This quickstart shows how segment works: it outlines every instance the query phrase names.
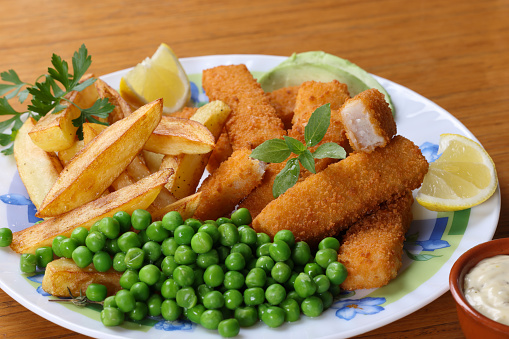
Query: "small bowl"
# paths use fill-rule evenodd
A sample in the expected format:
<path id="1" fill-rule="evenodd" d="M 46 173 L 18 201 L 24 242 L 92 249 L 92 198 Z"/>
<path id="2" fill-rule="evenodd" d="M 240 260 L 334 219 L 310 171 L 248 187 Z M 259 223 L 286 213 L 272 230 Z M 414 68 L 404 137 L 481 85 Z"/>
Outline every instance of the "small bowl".
<path id="1" fill-rule="evenodd" d="M 478 245 L 472 248 L 459 257 L 451 269 L 449 280 L 450 290 L 456 302 L 457 311 L 460 324 L 463 332 L 467 338 L 488 338 L 492 339 L 501 338 L 509 338 L 509 326 L 497 322 L 488 318 L 473 308 L 466 299 L 463 292 L 465 275 L 478 263 L 484 259 L 498 255 L 509 255 L 509 238 L 504 238 L 486 242 Z"/>

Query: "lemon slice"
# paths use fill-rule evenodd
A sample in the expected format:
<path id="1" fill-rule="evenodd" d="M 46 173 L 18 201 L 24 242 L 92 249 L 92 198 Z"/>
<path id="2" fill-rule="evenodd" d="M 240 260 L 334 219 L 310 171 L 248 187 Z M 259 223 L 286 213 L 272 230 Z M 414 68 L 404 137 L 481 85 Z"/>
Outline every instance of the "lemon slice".
<path id="1" fill-rule="evenodd" d="M 162 43 L 151 58 L 147 58 L 138 64 L 121 79 L 120 86 L 120 93 L 123 98 L 133 106 L 138 107 L 157 99 L 163 98 L 163 112 L 167 114 L 175 112 L 181 109 L 188 101 L 190 97 L 190 85 L 186 74 L 178 59 L 170 47 L 166 44 Z"/>
<path id="2" fill-rule="evenodd" d="M 455 134 L 441 134 L 438 153 L 442 153 L 438 159 L 429 165 L 429 170 L 416 197 L 417 202 L 429 210 L 438 211 L 456 211 L 472 207 L 486 201 L 495 191 L 498 183 L 494 162 L 481 145 L 471 139 Z"/>

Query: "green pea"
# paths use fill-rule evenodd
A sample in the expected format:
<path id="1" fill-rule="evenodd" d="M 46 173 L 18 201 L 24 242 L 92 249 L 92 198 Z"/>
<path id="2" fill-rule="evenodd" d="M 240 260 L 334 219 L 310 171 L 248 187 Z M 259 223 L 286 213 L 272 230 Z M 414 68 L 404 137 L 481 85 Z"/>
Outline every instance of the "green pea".
<path id="1" fill-rule="evenodd" d="M 292 273 L 292 271 L 289 265 L 283 262 L 276 262 L 273 267 L 271 271 L 271 275 L 273 279 L 279 283 L 284 283 L 291 277 Z"/>
<path id="2" fill-rule="evenodd" d="M 203 305 L 208 309 L 219 309 L 223 307 L 225 302 L 224 297 L 222 293 L 216 290 L 215 291 L 211 291 L 206 294 L 203 299 Z"/>
<path id="3" fill-rule="evenodd" d="M 26 273 L 32 273 L 36 271 L 36 264 L 37 262 L 35 254 L 25 253 L 21 255 L 20 260 L 20 268 L 21 272 Z"/>
<path id="4" fill-rule="evenodd" d="M 223 224 L 228 223 L 232 223 L 232 220 L 229 218 L 225 217 L 221 217 L 217 219 L 216 220 L 216 224 L 218 227 Z"/>
<path id="5" fill-rule="evenodd" d="M 329 264 L 337 261 L 337 252 L 333 249 L 329 248 L 325 248 L 325 249 L 318 250 L 315 255 L 315 259 L 316 263 L 320 265 L 323 269 L 326 269 Z"/>
<path id="6" fill-rule="evenodd" d="M 112 265 L 114 270 L 120 272 L 124 272 L 127 268 L 126 264 L 125 263 L 125 253 L 121 252 L 115 254 L 112 261 Z"/>
<path id="7" fill-rule="evenodd" d="M 175 229 L 174 234 L 174 238 L 178 245 L 189 245 L 191 244 L 191 240 L 193 236 L 195 233 L 194 229 L 191 226 L 187 225 L 180 225 Z"/>
<path id="8" fill-rule="evenodd" d="M 258 304 L 257 310 L 258 308 L 258 318 L 261 319 L 263 315 L 267 310 L 270 305 L 267 303 L 263 303 L 259 305 Z"/>
<path id="9" fill-rule="evenodd" d="M 281 285 L 276 283 L 271 285 L 266 289 L 265 294 L 265 298 L 269 304 L 273 305 L 277 305 L 281 303 L 286 297 L 286 289 Z"/>
<path id="10" fill-rule="evenodd" d="M 243 296 L 241 292 L 239 290 L 235 289 L 229 289 L 223 293 L 224 302 L 224 306 L 230 310 L 234 310 L 238 308 L 243 302 Z"/>
<path id="11" fill-rule="evenodd" d="M 250 306 L 254 306 L 262 304 L 265 300 L 265 295 L 264 290 L 260 287 L 254 287 L 250 288 L 247 288 L 244 292 L 244 301 L 245 305 Z"/>
<path id="12" fill-rule="evenodd" d="M 257 233 L 257 237 L 256 244 L 257 248 L 262 245 L 267 243 L 271 243 L 271 240 L 269 235 L 265 233 Z"/>
<path id="13" fill-rule="evenodd" d="M 114 255 L 117 253 L 121 252 L 121 251 L 118 245 L 118 238 L 114 238 L 116 239 L 106 239 L 106 241 L 104 249 L 107 252 L 112 255 Z"/>
<path id="14" fill-rule="evenodd" d="M 86 245 L 92 252 L 96 252 L 101 251 L 104 247 L 106 243 L 106 238 L 104 234 L 98 231 L 90 231 L 85 240 Z"/>
<path id="15" fill-rule="evenodd" d="M 237 321 L 238 321 L 240 326 L 243 327 L 249 327 L 255 325 L 258 321 L 258 313 L 256 309 L 254 307 L 250 306 L 246 306 L 244 307 L 239 307 L 235 309 L 234 316 Z M 300 308 L 299 311 L 300 313 Z"/>
<path id="16" fill-rule="evenodd" d="M 99 225 L 98 227 L 100 232 L 104 234 L 107 238 L 112 239 L 114 239 L 118 237 L 120 233 L 120 225 L 116 219 L 111 217 L 105 217 L 100 220 Z"/>
<path id="17" fill-rule="evenodd" d="M 212 330 L 217 330 L 220 322 L 223 320 L 223 316 L 221 311 L 219 310 L 207 310 L 202 313 L 202 314 L 200 318 L 200 323 L 204 328 Z"/>
<path id="18" fill-rule="evenodd" d="M 239 230 L 240 242 L 249 245 L 256 245 L 257 241 L 257 234 L 255 230 L 249 227 L 245 227 L 241 230 Z"/>
<path id="19" fill-rule="evenodd" d="M 196 287 L 202 284 L 204 284 L 203 276 L 204 272 L 204 269 L 198 267 L 194 267 L 193 269 L 194 277 L 194 281 L 192 285 L 194 287 Z"/>
<path id="20" fill-rule="evenodd" d="M 181 245 L 176 249 L 174 257 L 175 261 L 179 264 L 185 265 L 189 265 L 195 263 L 197 258 L 197 253 L 193 251 L 191 247 L 187 245 Z"/>
<path id="21" fill-rule="evenodd" d="M 195 323 L 200 324 L 200 320 L 201 316 L 206 309 L 205 308 L 202 304 L 196 304 L 195 306 L 188 309 L 186 313 L 188 314 L 186 314 L 190 321 L 194 322 Z"/>
<path id="22" fill-rule="evenodd" d="M 211 287 L 217 287 L 221 285 L 223 283 L 224 279 L 224 272 L 220 265 L 211 265 L 205 270 L 203 278 L 205 283 L 206 284 Z"/>
<path id="23" fill-rule="evenodd" d="M 142 250 L 144 251 L 144 255 L 146 262 L 148 259 L 148 262 L 153 263 L 157 262 L 161 257 L 162 253 L 161 245 L 158 243 L 154 241 L 149 241 L 144 244 L 143 243 Z"/>
<path id="24" fill-rule="evenodd" d="M 104 307 L 102 311 L 100 313 L 101 322 L 102 322 L 104 326 L 117 326 L 121 325 L 124 321 L 124 314 L 120 309 L 112 307 Z"/>
<path id="25" fill-rule="evenodd" d="M 164 215 L 162 219 L 162 223 L 164 228 L 171 232 L 174 232 L 177 227 L 184 224 L 184 221 L 179 212 L 175 211 L 171 211 Z"/>
<path id="26" fill-rule="evenodd" d="M 331 292 L 327 291 L 316 295 L 322 300 L 323 304 L 323 309 L 325 310 L 331 307 L 334 301 L 334 298 Z"/>
<path id="27" fill-rule="evenodd" d="M 176 297 L 176 301 L 179 306 L 186 309 L 194 307 L 197 303 L 198 299 L 193 288 L 191 287 L 184 287 L 177 291 Z"/>
<path id="28" fill-rule="evenodd" d="M 122 275 L 119 280 L 120 286 L 124 289 L 129 290 L 135 283 L 139 281 L 139 277 L 137 271 L 131 269 L 127 269 Z"/>
<path id="29" fill-rule="evenodd" d="M 299 313 L 300 311 L 300 305 L 304 299 L 305 298 L 300 297 L 296 291 L 294 290 L 287 292 L 287 299 L 292 299 L 294 300 L 298 303 L 299 307 Z"/>
<path id="30" fill-rule="evenodd" d="M 145 253 L 144 252 L 141 248 L 134 247 L 132 248 L 128 248 L 130 249 L 126 252 L 125 259 L 125 263 L 127 268 L 134 269 L 139 269 L 143 266 L 144 262 L 144 257 Z"/>
<path id="31" fill-rule="evenodd" d="M 64 258 L 72 258 L 72 252 L 78 247 L 78 243 L 74 239 L 70 238 L 64 238 L 60 243 L 60 252 Z"/>
<path id="32" fill-rule="evenodd" d="M 143 266 L 139 271 L 139 277 L 140 281 L 144 282 L 148 285 L 151 286 L 155 284 L 159 279 L 161 274 L 161 272 L 158 267 L 152 264 L 150 264 Z"/>
<path id="33" fill-rule="evenodd" d="M 174 271 L 173 272 L 173 279 L 177 282 L 179 286 L 183 287 L 187 287 L 192 286 L 194 282 L 195 276 L 193 269 L 189 266 L 185 265 L 181 265 L 177 267 L 176 267 Z"/>
<path id="34" fill-rule="evenodd" d="M 216 249 L 213 249 L 209 251 L 210 252 L 200 254 L 197 256 L 196 263 L 200 268 L 205 269 L 211 265 L 215 264 L 219 264 L 219 257 L 218 253 Z"/>
<path id="35" fill-rule="evenodd" d="M 252 216 L 247 208 L 239 208 L 234 212 L 232 213 L 231 218 L 232 221 L 236 226 L 247 225 L 251 224 L 252 220 Z"/>
<path id="36" fill-rule="evenodd" d="M 124 233 L 130 230 L 131 226 L 131 217 L 127 212 L 123 211 L 117 211 L 113 216 L 114 219 L 119 223 L 120 229 L 120 233 Z"/>
<path id="37" fill-rule="evenodd" d="M 274 242 L 279 241 L 283 241 L 287 243 L 290 248 L 293 248 L 295 245 L 295 238 L 293 234 L 290 230 L 281 230 L 277 232 L 274 237 Z"/>
<path id="38" fill-rule="evenodd" d="M 292 255 L 291 257 L 295 264 L 300 265 L 306 265 L 309 261 L 311 258 L 311 250 L 309 246 L 306 242 L 302 241 L 296 243 L 294 249 L 293 247 Z"/>
<path id="39" fill-rule="evenodd" d="M 105 272 L 109 270 L 112 266 L 112 258 L 107 252 L 101 251 L 94 253 L 93 259 L 93 263 L 96 270 L 100 272 Z"/>
<path id="40" fill-rule="evenodd" d="M 224 246 L 232 246 L 237 243 L 238 243 L 240 238 L 239 233 L 237 228 L 234 224 L 230 223 L 222 223 L 218 228 L 218 229 L 220 233 L 220 243 Z"/>
<path id="41" fill-rule="evenodd" d="M 52 247 L 47 246 L 43 247 L 37 248 L 35 252 L 37 265 L 38 267 L 45 268 L 49 262 L 53 261 L 53 252 L 51 248 Z"/>
<path id="42" fill-rule="evenodd" d="M 135 283 L 131 286 L 130 291 L 133 295 L 136 301 L 147 301 L 150 295 L 150 290 L 149 285 L 144 282 L 140 281 Z"/>
<path id="43" fill-rule="evenodd" d="M 161 305 L 163 300 L 160 294 L 151 294 L 147 301 L 148 313 L 149 315 L 154 317 L 162 315 L 161 314 Z"/>
<path id="44" fill-rule="evenodd" d="M 55 237 L 52 242 L 52 249 L 55 255 L 59 257 L 62 257 L 62 255 L 60 251 L 60 242 L 67 237 L 60 235 L 59 235 Z"/>
<path id="45" fill-rule="evenodd" d="M 347 276 L 347 270 L 345 266 L 341 263 L 336 261 L 329 264 L 326 269 L 326 274 L 327 276 L 330 280 L 332 284 L 340 285 L 346 278 Z"/>
<path id="46" fill-rule="evenodd" d="M 160 243 L 162 242 L 171 235 L 169 231 L 164 228 L 161 221 L 157 221 L 153 222 L 147 227 L 146 232 L 147 235 L 149 240 Z"/>
<path id="47" fill-rule="evenodd" d="M 213 289 L 215 288 L 207 286 L 204 282 L 204 284 L 199 285 L 196 289 L 198 297 L 201 303 L 203 302 L 203 299 L 205 295 L 209 292 L 215 290 Z"/>
<path id="48" fill-rule="evenodd" d="M 213 244 L 217 244 L 219 241 L 220 237 L 220 233 L 215 223 L 214 224 L 208 223 L 206 223 L 201 226 L 200 227 L 197 232 L 204 232 L 208 234 L 212 239 L 213 240 Z"/>
<path id="49" fill-rule="evenodd" d="M 285 317 L 285 313 L 283 309 L 279 307 L 275 306 L 271 306 L 267 308 L 267 309 L 262 315 L 261 320 L 268 326 L 272 328 L 275 328 L 280 326 L 284 323 Z"/>
<path id="50" fill-rule="evenodd" d="M 220 262 L 224 262 L 226 259 L 226 258 L 230 253 L 230 248 L 225 246 L 221 246 L 223 245 L 216 247 L 217 253 L 218 251 L 219 260 Z"/>
<path id="51" fill-rule="evenodd" d="M 161 250 L 164 255 L 167 256 L 171 255 L 172 256 L 174 255 L 179 245 L 175 240 L 173 237 L 171 237 L 164 240 L 161 245 Z"/>
<path id="52" fill-rule="evenodd" d="M 225 260 L 225 264 L 228 269 L 234 271 L 238 271 L 244 268 L 246 264 L 246 260 L 242 254 L 238 252 L 233 252 L 235 253 L 230 253 Z"/>
<path id="53" fill-rule="evenodd" d="M 305 298 L 301 305 L 301 307 L 302 313 L 309 317 L 316 317 L 320 315 L 323 311 L 323 304 L 322 299 L 316 296 L 310 296 L 306 298 Z"/>
<path id="54" fill-rule="evenodd" d="M 141 244 L 140 246 L 149 241 L 150 241 L 146 232 L 146 229 L 142 229 L 144 230 L 140 230 L 137 235 L 139 239 Z"/>
<path id="55" fill-rule="evenodd" d="M 220 322 L 218 326 L 218 331 L 221 336 L 227 338 L 234 337 L 238 335 L 240 331 L 240 326 L 238 322 L 235 318 L 231 318 L 229 319 L 225 319 Z"/>
<path id="56" fill-rule="evenodd" d="M 130 231 L 123 233 L 118 239 L 118 245 L 121 251 L 125 253 L 131 248 L 140 248 L 142 245 L 141 241 L 136 233 L 131 231 Z"/>
<path id="57" fill-rule="evenodd" d="M 284 283 L 287 290 L 294 290 L 294 284 L 297 277 L 302 270 L 297 270 L 299 271 L 293 271 L 291 274 L 290 278 Z"/>
<path id="58" fill-rule="evenodd" d="M 300 318 L 300 307 L 298 302 L 294 299 L 290 299 L 286 298 L 279 306 L 284 310 L 285 314 L 285 321 L 290 322 L 294 322 L 299 320 Z"/>
<path id="59" fill-rule="evenodd" d="M 126 313 L 131 311 L 135 308 L 136 304 L 134 297 L 130 291 L 125 289 L 121 289 L 123 290 L 118 291 L 116 295 L 115 296 L 115 301 L 117 305 L 117 306 L 122 312 Z"/>
<path id="60" fill-rule="evenodd" d="M 272 243 L 268 242 L 269 243 L 264 243 L 257 247 L 256 252 L 256 256 L 258 257 L 265 256 L 270 256 L 269 249 Z"/>
<path id="61" fill-rule="evenodd" d="M 289 259 L 291 255 L 291 250 L 289 246 L 286 242 L 280 240 L 276 240 L 270 245 L 269 250 L 269 254 L 272 259 L 277 262 L 280 262 L 285 261 Z"/>
<path id="62" fill-rule="evenodd" d="M 319 244 L 318 247 L 319 250 L 329 248 L 335 250 L 336 252 L 339 251 L 340 245 L 339 240 L 333 237 L 327 237 L 323 239 L 322 239 Z"/>
<path id="63" fill-rule="evenodd" d="M 109 296 L 104 300 L 103 307 L 117 307 L 115 300 L 115 296 Z"/>
<path id="64" fill-rule="evenodd" d="M 316 263 L 309 263 L 305 265 L 304 269 L 304 273 L 308 274 L 311 278 L 313 278 L 318 275 L 323 274 L 324 274 L 324 272 L 321 266 Z"/>
<path id="65" fill-rule="evenodd" d="M 133 310 L 128 313 L 128 315 L 132 320 L 139 321 L 143 320 L 147 315 L 148 313 L 148 309 L 147 304 L 143 302 L 137 301 Z"/>
<path id="66" fill-rule="evenodd" d="M 273 259 L 271 257 L 267 256 L 262 256 L 257 259 L 255 267 L 262 268 L 267 274 L 270 273 L 273 268 L 275 264 Z"/>
<path id="67" fill-rule="evenodd" d="M 316 287 L 317 288 L 315 283 L 311 277 L 305 273 L 300 273 L 296 279 L 294 285 L 295 290 L 301 298 L 306 298 L 313 295 L 316 291 Z"/>
<path id="68" fill-rule="evenodd" d="M 85 227 L 78 227 L 72 231 L 70 238 L 74 239 L 80 246 L 85 245 L 85 241 L 87 236 L 89 232 Z"/>
<path id="69" fill-rule="evenodd" d="M 248 288 L 257 287 L 262 287 L 265 285 L 267 276 L 264 270 L 260 268 L 256 268 L 251 269 L 247 275 L 245 281 L 245 283 Z"/>
<path id="70" fill-rule="evenodd" d="M 169 278 L 164 281 L 162 286 L 161 287 L 161 295 L 166 299 L 175 299 L 178 291 L 180 289 L 179 285 L 174 279 L 170 278 Z"/>
<path id="71" fill-rule="evenodd" d="M 86 267 L 92 263 L 93 261 L 93 252 L 88 249 L 88 247 L 84 246 L 78 246 L 73 252 L 72 254 L 72 258 L 78 267 L 82 268 Z"/>
<path id="72" fill-rule="evenodd" d="M 182 313 L 182 308 L 178 305 L 176 301 L 172 299 L 167 299 L 162 302 L 161 307 L 161 314 L 165 320 L 170 321 L 174 321 L 178 319 Z"/>
<path id="73" fill-rule="evenodd" d="M 341 289 L 339 285 L 340 284 L 331 283 L 329 290 L 329 292 L 334 296 L 332 297 L 336 297 L 341 293 Z"/>
<path id="74" fill-rule="evenodd" d="M 226 289 L 240 289 L 244 286 L 245 280 L 245 278 L 243 274 L 237 271 L 229 271 L 224 274 L 224 279 L 223 284 Z"/>
<path id="75" fill-rule="evenodd" d="M 134 210 L 131 216 L 131 223 L 133 228 L 137 230 L 144 230 L 152 223 L 152 219 L 151 214 L 147 211 L 143 209 L 138 209 Z"/>
<path id="76" fill-rule="evenodd" d="M 101 284 L 96 283 L 92 283 L 87 286 L 86 292 L 86 296 L 89 300 L 98 302 L 102 301 L 106 298 L 107 294 L 107 290 L 106 286 Z"/>
<path id="77" fill-rule="evenodd" d="M 211 236 L 207 233 L 205 232 L 197 232 L 199 233 L 195 233 L 191 239 L 191 247 L 193 251 L 199 254 L 207 253 L 208 252 L 212 249 L 213 245 L 213 240 Z"/>
<path id="78" fill-rule="evenodd" d="M 244 243 L 235 243 L 231 248 L 230 254 L 231 253 L 241 253 L 244 257 L 246 261 L 247 262 L 248 262 L 254 257 L 250 246 Z"/>
<path id="79" fill-rule="evenodd" d="M 193 218 L 189 218 L 184 221 L 184 224 L 192 227 L 195 232 L 198 232 L 199 228 L 203 225 L 202 224 L 198 219 Z"/>
<path id="80" fill-rule="evenodd" d="M 328 291 L 330 287 L 330 282 L 329 278 L 325 275 L 321 274 L 323 275 L 318 275 L 313 278 L 314 281 L 317 287 L 316 293 L 322 293 Z"/>

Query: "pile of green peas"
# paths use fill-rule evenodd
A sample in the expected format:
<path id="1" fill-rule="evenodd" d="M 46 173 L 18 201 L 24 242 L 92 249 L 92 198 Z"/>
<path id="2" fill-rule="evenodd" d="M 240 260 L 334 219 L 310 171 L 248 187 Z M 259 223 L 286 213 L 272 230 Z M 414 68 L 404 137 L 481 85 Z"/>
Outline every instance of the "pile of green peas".
<path id="1" fill-rule="evenodd" d="M 322 239 L 315 254 L 305 241 L 296 242 L 292 231 L 284 230 L 277 233 L 272 241 L 267 234 L 257 232 L 249 226 L 252 220 L 248 209 L 240 208 L 229 217 L 203 221 L 192 218 L 184 220 L 178 212 L 169 212 L 159 221 L 153 221 L 150 213 L 142 209 L 136 210 L 130 215 L 122 211 L 96 222 L 89 230 L 80 227 L 74 230 L 69 238 L 60 236 L 55 238 L 51 247 L 38 249 L 35 255 L 22 256 L 20 266 L 22 271 L 29 272 L 37 266 L 44 267 L 54 256 L 72 258 L 80 268 L 92 264 L 100 273 L 112 269 L 123 273 L 120 279 L 121 290 L 113 296 L 107 296 L 106 286 L 91 283 L 86 290 L 87 299 L 104 303 L 100 318 L 105 327 L 121 325 L 126 319 L 141 320 L 148 316 L 156 317 L 161 316 L 166 320 L 187 319 L 211 330 L 216 330 L 224 337 L 235 337 L 242 327 L 252 326 L 260 320 L 270 327 L 275 328 L 285 323 L 299 320 L 302 314 L 315 318 L 332 305 L 334 297 L 340 293 L 339 286 L 347 276 L 346 268 L 336 260 L 340 242 L 333 237 Z"/>

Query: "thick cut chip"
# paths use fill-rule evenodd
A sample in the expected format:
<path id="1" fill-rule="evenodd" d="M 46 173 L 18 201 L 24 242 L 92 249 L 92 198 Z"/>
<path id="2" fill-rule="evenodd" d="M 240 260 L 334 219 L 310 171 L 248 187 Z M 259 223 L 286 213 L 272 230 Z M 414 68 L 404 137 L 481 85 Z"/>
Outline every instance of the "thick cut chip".
<path id="1" fill-rule="evenodd" d="M 94 84 L 96 88 L 99 98 L 107 98 L 111 104 L 115 106 L 114 110 L 108 115 L 108 122 L 111 124 L 115 122 L 124 118 L 132 113 L 131 107 L 121 96 L 118 92 L 101 79 L 97 79 Z"/>
<path id="2" fill-rule="evenodd" d="M 171 211 L 175 211 L 179 212 L 184 220 L 193 217 L 196 210 L 200 202 L 201 197 L 202 193 L 199 192 L 179 200 L 173 203 L 159 209 L 152 211 L 151 210 L 152 218 L 155 221 L 162 220 L 165 214 Z"/>
<path id="3" fill-rule="evenodd" d="M 56 182 L 42 203 L 37 216 L 42 217 L 51 217 L 64 213 L 93 200 L 104 192 L 140 151 L 146 141 L 161 119 L 162 105 L 161 100 L 157 100 L 140 108 L 132 114 L 107 128 L 82 149 L 63 170 Z"/>
<path id="4" fill-rule="evenodd" d="M 14 143 L 14 156 L 20 177 L 28 193 L 30 198 L 36 207 L 39 208 L 44 198 L 53 186 L 62 170 L 62 166 L 59 160 L 53 153 L 49 153 L 43 150 L 34 144 L 27 133 L 32 129 L 36 122 L 33 118 L 29 117 L 17 133 Z"/>
<path id="5" fill-rule="evenodd" d="M 56 217 L 48 219 L 41 223 L 37 224 L 18 232 L 13 233 L 13 239 L 11 245 L 11 249 L 17 253 L 34 253 L 37 248 L 44 246 L 51 246 L 53 239 L 60 234 L 69 237 L 74 229 L 78 227 L 84 227 L 88 229 L 97 221 L 105 217 L 110 217 L 119 211 L 124 211 L 130 214 L 137 209 L 145 209 L 152 203 L 168 180 L 173 173 L 171 169 L 157 172 L 131 185 L 88 203 L 68 212 Z"/>
<path id="6" fill-rule="evenodd" d="M 182 153 L 191 154 L 202 154 L 210 152 L 213 149 L 215 141 L 213 136 L 209 130 L 202 124 L 188 119 L 164 116 L 159 124 L 145 144 L 144 149 L 152 152 L 170 155 L 177 155 Z"/>

